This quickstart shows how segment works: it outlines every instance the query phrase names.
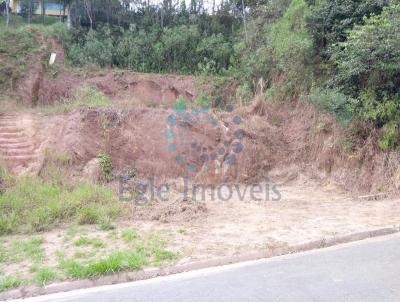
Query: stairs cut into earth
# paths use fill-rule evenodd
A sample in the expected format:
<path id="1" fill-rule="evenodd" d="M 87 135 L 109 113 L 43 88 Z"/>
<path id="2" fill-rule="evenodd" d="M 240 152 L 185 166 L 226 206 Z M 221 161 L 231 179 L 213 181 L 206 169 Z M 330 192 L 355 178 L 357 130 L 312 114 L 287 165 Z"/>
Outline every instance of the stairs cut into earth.
<path id="1" fill-rule="evenodd" d="M 22 117 L 15 114 L 0 114 L 0 159 L 8 168 L 12 172 L 18 174 L 31 171 L 35 166 L 38 160 L 38 149 L 32 137 L 28 132 L 29 129 L 26 129 L 26 124 L 33 125 L 34 123 L 33 118 Z"/>

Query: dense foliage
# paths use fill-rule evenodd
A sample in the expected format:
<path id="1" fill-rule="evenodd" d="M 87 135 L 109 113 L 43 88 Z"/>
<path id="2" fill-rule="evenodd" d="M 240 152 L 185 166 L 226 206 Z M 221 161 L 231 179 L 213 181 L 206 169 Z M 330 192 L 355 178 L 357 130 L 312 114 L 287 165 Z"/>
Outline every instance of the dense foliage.
<path id="1" fill-rule="evenodd" d="M 354 25 L 362 23 L 365 17 L 369 17 L 374 14 L 376 15 L 381 13 L 383 7 L 387 6 L 389 4 L 389 0 L 358 0 L 354 1 L 344 0 L 338 0 L 324 1 L 319 5 L 315 3 L 318 1 L 312 0 L 305 0 L 310 6 L 312 13 L 308 16 L 307 21 L 310 33 L 314 40 L 315 51 L 325 57 L 329 55 L 328 51 L 330 46 L 338 42 L 342 42 L 347 40 L 348 31 L 352 29 Z"/>
<path id="2" fill-rule="evenodd" d="M 368 111 L 364 112 L 366 118 L 371 119 L 376 122 L 378 126 L 394 118 L 399 109 L 400 75 L 400 5 L 394 5 L 384 9 L 383 13 L 379 16 L 373 16 L 365 21 L 363 25 L 359 25 L 349 32 L 347 41 L 339 44 L 334 48 L 332 62 L 337 65 L 338 71 L 336 82 L 342 87 L 345 93 L 354 97 L 359 97 L 363 102 L 362 107 L 368 107 Z"/>
<path id="3" fill-rule="evenodd" d="M 102 66 L 115 66 L 134 70 L 152 72 L 211 73 L 219 73 L 228 69 L 233 51 L 233 38 L 235 31 L 240 29 L 241 19 L 232 14 L 233 3 L 222 3 L 218 8 L 214 7 L 214 13 L 209 15 L 203 6 L 203 2 L 193 0 L 190 7 L 186 8 L 185 0 L 177 4 L 167 0 L 159 5 L 126 1 L 112 1 L 101 0 L 97 1 L 71 1 L 71 17 L 74 28 L 65 40 L 69 58 L 72 63 L 77 65 L 86 64 L 96 64 Z"/>
<path id="4" fill-rule="evenodd" d="M 95 31 L 91 30 L 82 37 L 81 31 L 75 31 L 67 44 L 69 60 L 75 65 L 89 64 L 97 64 L 103 67 L 113 66 L 146 72 L 169 72 L 192 73 L 198 72 L 215 73 L 228 69 L 230 57 L 232 50 L 232 43 L 221 33 L 204 36 L 196 25 L 176 25 L 178 26 L 161 28 L 157 26 L 144 29 L 133 26 L 127 29 L 104 26 Z"/>

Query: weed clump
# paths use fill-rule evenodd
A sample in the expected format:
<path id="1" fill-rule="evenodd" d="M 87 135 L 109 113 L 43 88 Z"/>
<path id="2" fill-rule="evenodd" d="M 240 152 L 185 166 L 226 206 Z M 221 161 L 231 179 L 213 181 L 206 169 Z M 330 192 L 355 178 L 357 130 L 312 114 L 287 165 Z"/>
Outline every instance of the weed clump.
<path id="1" fill-rule="evenodd" d="M 106 230 L 112 228 L 112 223 L 121 213 L 121 206 L 112 190 L 104 186 L 83 182 L 77 182 L 68 176 L 67 168 L 70 161 L 68 155 L 48 157 L 46 163 L 39 176 L 9 177 L 0 195 L 0 235 L 16 233 L 26 233 L 46 231 L 64 222 L 75 222 L 79 224 L 97 224 Z"/>
<path id="2" fill-rule="evenodd" d="M 108 181 L 112 179 L 112 175 L 113 167 L 111 156 L 109 154 L 105 153 L 102 152 L 97 155 L 97 157 L 99 161 L 100 167 L 102 171 L 104 177 L 106 181 Z"/>

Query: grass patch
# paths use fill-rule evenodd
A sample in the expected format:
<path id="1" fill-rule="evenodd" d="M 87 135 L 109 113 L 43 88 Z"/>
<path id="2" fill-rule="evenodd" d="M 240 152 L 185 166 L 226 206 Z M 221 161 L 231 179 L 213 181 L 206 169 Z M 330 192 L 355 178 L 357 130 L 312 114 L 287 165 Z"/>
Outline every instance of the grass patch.
<path id="1" fill-rule="evenodd" d="M 32 15 L 31 20 L 30 19 L 31 24 L 30 27 L 52 27 L 49 25 L 55 25 L 56 23 L 60 23 L 59 18 L 58 16 L 46 16 L 45 19 L 45 25 L 42 24 L 43 22 L 42 16 L 38 15 Z M 19 15 L 13 14 L 11 15 L 10 16 L 10 21 L 9 26 L 12 27 L 18 28 L 19 27 L 27 27 L 29 23 L 28 23 L 27 19 Z M 0 25 L 5 27 L 6 20 L 6 16 L 0 16 Z"/>
<path id="2" fill-rule="evenodd" d="M 105 187 L 87 183 L 72 184 L 69 186 L 59 183 L 55 183 L 36 177 L 24 177 L 15 179 L 14 184 L 6 188 L 4 192 L 0 196 L 0 235 L 15 233 L 24 233 L 45 231 L 64 222 L 75 222 L 81 224 L 90 224 L 109 225 L 121 212 L 121 205 L 112 191 Z"/>
<path id="3" fill-rule="evenodd" d="M 65 234 L 64 239 L 65 242 L 71 240 L 69 239 L 73 239 L 77 234 L 79 230 L 79 226 L 75 223 L 68 226 L 68 227 Z"/>
<path id="4" fill-rule="evenodd" d="M 147 263 L 145 255 L 141 253 L 133 252 L 121 252 L 117 251 L 119 252 L 114 252 L 105 258 L 98 260 L 92 261 L 88 263 L 84 264 L 72 259 L 60 262 L 60 268 L 63 270 L 67 277 L 76 278 L 91 278 L 114 273 L 125 270 L 136 270 L 141 268 Z"/>
<path id="5" fill-rule="evenodd" d="M 90 258 L 96 255 L 96 252 L 94 251 L 89 252 L 85 251 L 78 251 L 74 253 L 74 258 L 82 258 L 82 259 L 86 258 Z"/>
<path id="6" fill-rule="evenodd" d="M 131 229 L 126 230 L 122 231 L 121 235 L 125 242 L 131 242 L 138 238 L 138 235 L 136 231 Z"/>
<path id="7" fill-rule="evenodd" d="M 174 260 L 178 257 L 177 256 L 176 254 L 166 249 L 166 241 L 161 239 L 157 234 L 153 233 L 152 233 L 147 240 L 146 244 L 147 246 L 147 250 L 150 252 L 150 256 L 152 260 L 151 263 L 155 265 L 159 265 L 163 263 L 164 262 L 169 262 Z"/>
<path id="8" fill-rule="evenodd" d="M 0 292 L 11 289 L 16 288 L 26 283 L 25 282 L 22 278 L 7 276 L 9 277 L 4 277 L 3 280 L 0 276 Z"/>
<path id="9" fill-rule="evenodd" d="M 0 257 L 2 261 L 0 262 L 14 263 L 23 261 L 27 259 L 30 259 L 34 261 L 42 261 L 44 256 L 42 245 L 43 241 L 42 237 L 33 238 L 28 240 L 20 241 L 16 241 L 12 242 L 10 247 L 8 249 L 4 248 L 3 249 Z"/>
<path id="10" fill-rule="evenodd" d="M 16 28 L 7 28 L 0 26 L 0 44 L 0 87 L 3 90 L 14 89 L 18 80 L 29 66 L 29 62 L 28 57 L 38 50 L 39 44 L 35 37 L 36 33 L 31 30 L 26 30 L 26 28 L 14 29 Z"/>
<path id="11" fill-rule="evenodd" d="M 74 180 L 67 172 L 73 158 L 68 154 L 57 154 L 47 149 L 45 158 L 44 167 L 39 176 L 12 177 L 8 176 L 0 170 L 0 235 L 15 233 L 26 233 L 46 231 L 62 223 L 83 224 L 97 224 L 104 229 L 113 227 L 112 223 L 121 214 L 122 206 L 112 190 L 103 186 Z"/>
<path id="12" fill-rule="evenodd" d="M 59 37 L 65 33 L 66 29 L 64 25 L 58 23 L 51 26 L 35 25 L 25 25 L 17 21 L 19 18 L 13 15 L 11 18 L 11 27 L 5 27 L 3 22 L 0 22 L 0 46 L 0 88 L 2 92 L 10 91 L 16 89 L 18 81 L 32 64 L 32 63 L 36 64 L 38 60 L 42 60 L 43 55 L 47 55 L 48 49 L 40 48 L 45 44 L 37 38 L 41 35 L 48 36 Z"/>
<path id="13" fill-rule="evenodd" d="M 131 250 L 121 251 L 116 251 L 101 259 L 85 261 L 79 261 L 75 259 L 60 259 L 59 266 L 64 273 L 66 277 L 78 279 L 81 278 L 91 278 L 111 274 L 122 271 L 136 270 L 140 269 L 144 266 L 153 264 L 158 265 L 177 259 L 176 254 L 166 249 L 166 242 L 160 239 L 157 234 L 153 233 L 145 238 L 141 238 L 134 230 L 126 230 L 122 232 L 121 237 L 125 242 L 131 243 Z M 91 244 L 89 238 L 79 239 L 79 245 L 84 245 Z M 88 255 L 77 255 L 75 252 L 75 258 L 84 258 Z"/>
<path id="14" fill-rule="evenodd" d="M 110 101 L 108 97 L 106 97 L 103 93 L 99 91 L 95 88 L 91 86 L 82 86 L 79 90 L 77 96 L 77 102 L 78 106 L 99 108 L 104 107 L 110 105 Z"/>
<path id="15" fill-rule="evenodd" d="M 54 280 L 57 279 L 58 275 L 57 273 L 49 268 L 41 267 L 43 268 L 38 268 L 33 279 L 34 283 L 40 286 L 44 286 L 49 283 L 49 282 Z"/>
<path id="16" fill-rule="evenodd" d="M 74 241 L 74 245 L 77 246 L 92 246 L 96 248 L 101 248 L 105 247 L 105 243 L 101 240 L 97 238 L 93 238 L 83 237 L 81 236 L 80 238 Z"/>
<path id="17" fill-rule="evenodd" d="M 99 162 L 104 178 L 105 181 L 108 181 L 112 179 L 112 175 L 113 167 L 111 156 L 109 154 L 102 152 L 97 155 Z"/>
<path id="18" fill-rule="evenodd" d="M 54 113 L 67 113 L 77 108 L 83 107 L 94 108 L 103 108 L 109 106 L 111 103 L 109 98 L 101 92 L 94 87 L 85 85 L 79 89 L 74 97 L 70 99 L 66 99 L 51 105 L 39 108 L 41 112 Z"/>
<path id="19" fill-rule="evenodd" d="M 177 233 L 178 232 L 180 234 L 186 235 L 187 234 L 187 230 L 183 229 L 178 229 Z"/>

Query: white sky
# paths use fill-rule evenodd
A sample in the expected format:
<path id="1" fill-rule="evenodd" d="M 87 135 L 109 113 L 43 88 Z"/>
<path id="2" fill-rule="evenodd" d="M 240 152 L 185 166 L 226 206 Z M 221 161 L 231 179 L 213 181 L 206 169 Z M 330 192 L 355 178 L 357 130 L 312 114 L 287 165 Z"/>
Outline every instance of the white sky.
<path id="1" fill-rule="evenodd" d="M 204 6 L 207 10 L 211 11 L 212 9 L 213 4 L 213 0 L 203 0 Z M 158 4 L 162 3 L 162 0 L 150 0 L 150 4 Z M 215 6 L 216 8 L 220 5 L 221 1 L 222 0 L 215 0 Z M 191 0 L 185 0 L 186 6 L 188 9 L 190 6 Z M 181 1 L 182 0 L 172 0 L 173 3 L 176 4 L 180 5 Z"/>

